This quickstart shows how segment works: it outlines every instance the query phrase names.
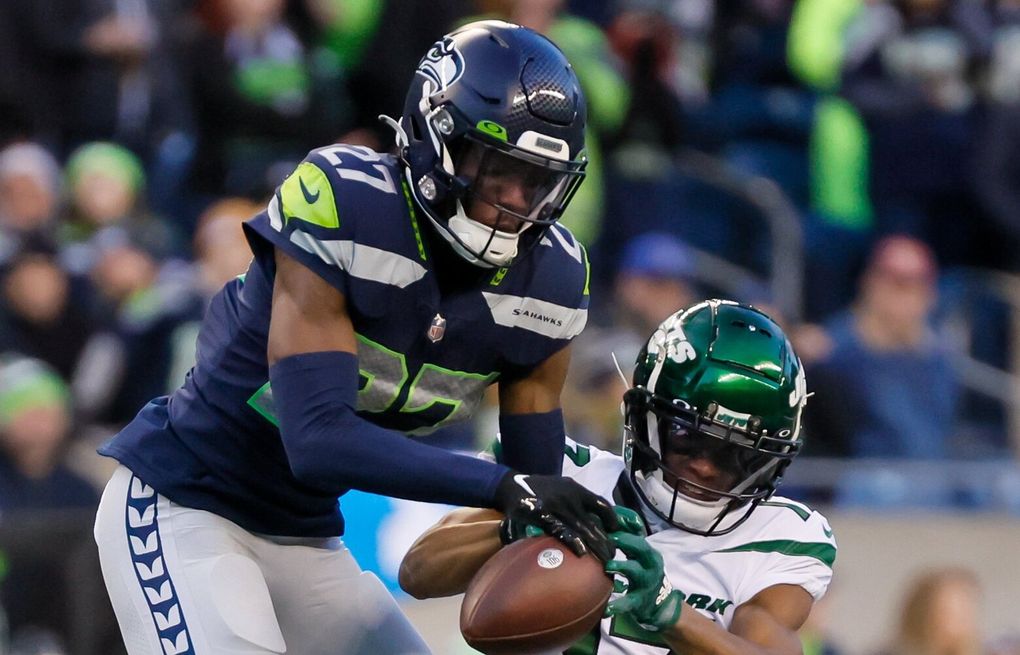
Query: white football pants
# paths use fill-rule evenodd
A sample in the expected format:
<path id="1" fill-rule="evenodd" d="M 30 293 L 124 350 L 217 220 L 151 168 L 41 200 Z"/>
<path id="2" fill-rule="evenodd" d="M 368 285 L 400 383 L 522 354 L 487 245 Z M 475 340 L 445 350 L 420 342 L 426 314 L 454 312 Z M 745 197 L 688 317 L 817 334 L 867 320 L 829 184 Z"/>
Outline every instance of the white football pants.
<path id="1" fill-rule="evenodd" d="M 419 655 L 431 652 L 374 573 L 362 571 L 340 539 L 301 539 L 257 536 L 213 513 L 180 506 L 156 493 L 124 466 L 119 466 L 106 487 L 97 514 L 95 532 L 104 578 L 129 655 L 355 655 Z"/>

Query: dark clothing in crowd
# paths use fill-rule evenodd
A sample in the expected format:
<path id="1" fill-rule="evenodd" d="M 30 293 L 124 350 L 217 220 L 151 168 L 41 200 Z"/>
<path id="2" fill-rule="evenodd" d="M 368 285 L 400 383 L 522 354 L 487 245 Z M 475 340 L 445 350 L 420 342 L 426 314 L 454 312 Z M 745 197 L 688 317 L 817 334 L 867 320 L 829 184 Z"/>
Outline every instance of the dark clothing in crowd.
<path id="1" fill-rule="evenodd" d="M 852 315 L 844 312 L 828 325 L 835 345 L 831 355 L 807 371 L 813 392 L 811 411 L 806 416 L 812 441 L 811 452 L 817 455 L 930 459 L 942 459 L 951 455 L 950 439 L 956 426 L 956 410 L 960 392 L 958 378 L 946 353 L 934 341 L 914 350 L 877 352 L 866 346 L 855 332 Z"/>
<path id="2" fill-rule="evenodd" d="M 0 352 L 15 352 L 40 359 L 54 367 L 66 381 L 71 379 L 84 348 L 96 330 L 96 323 L 85 311 L 69 303 L 59 318 L 50 323 L 41 325 L 14 314 L 5 307 L 0 306 Z"/>

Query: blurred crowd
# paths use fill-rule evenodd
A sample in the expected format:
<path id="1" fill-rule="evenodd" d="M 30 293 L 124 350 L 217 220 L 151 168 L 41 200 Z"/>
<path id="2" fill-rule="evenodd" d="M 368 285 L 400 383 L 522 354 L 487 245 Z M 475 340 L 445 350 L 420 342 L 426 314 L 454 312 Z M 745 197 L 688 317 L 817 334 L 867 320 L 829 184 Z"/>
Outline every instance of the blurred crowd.
<path id="1" fill-rule="evenodd" d="M 1020 71 L 1020 2 L 1013 0 L 12 0 L 0 5 L 0 512 L 91 507 L 106 472 L 91 450 L 149 399 L 177 387 L 193 361 L 196 330 L 207 300 L 224 282 L 245 271 L 250 255 L 240 228 L 311 148 L 339 141 L 389 150 L 393 138 L 376 116 L 398 114 L 417 59 L 440 33 L 476 17 L 499 17 L 532 27 L 553 39 L 573 62 L 589 100 L 589 175 L 563 220 L 589 249 L 593 275 L 590 326 L 577 342 L 564 404 L 572 437 L 616 449 L 622 377 L 654 325 L 678 307 L 713 294 L 753 303 L 774 314 L 794 337 L 814 394 L 809 403 L 806 456 L 937 462 L 968 460 L 1010 462 L 1020 452 L 1020 312 Z M 990 475 L 983 493 L 943 489 L 938 506 L 974 505 L 1020 513 L 1020 475 L 1014 466 Z M 485 440 L 475 432 L 446 434 L 443 443 L 471 449 Z M 834 502 L 875 501 L 852 485 L 823 499 Z M 4 605 L 30 610 L 33 600 L 8 597 L 26 585 L 4 584 Z M 914 485 L 902 482 L 889 493 L 909 506 Z M 32 625 L 39 617 L 14 615 L 11 624 Z"/>

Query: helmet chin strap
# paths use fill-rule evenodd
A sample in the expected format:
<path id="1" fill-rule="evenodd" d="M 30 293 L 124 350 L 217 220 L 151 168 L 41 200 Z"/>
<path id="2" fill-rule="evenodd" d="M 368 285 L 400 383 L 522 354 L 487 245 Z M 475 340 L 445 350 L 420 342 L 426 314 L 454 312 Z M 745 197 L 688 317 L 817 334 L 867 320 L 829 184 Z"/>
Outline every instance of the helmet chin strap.
<path id="1" fill-rule="evenodd" d="M 485 267 L 500 267 L 509 264 L 517 253 L 520 233 L 505 232 L 488 227 L 468 217 L 458 199 L 455 213 L 448 221 L 449 230 L 457 237 L 449 240 L 458 252 L 472 263 Z"/>

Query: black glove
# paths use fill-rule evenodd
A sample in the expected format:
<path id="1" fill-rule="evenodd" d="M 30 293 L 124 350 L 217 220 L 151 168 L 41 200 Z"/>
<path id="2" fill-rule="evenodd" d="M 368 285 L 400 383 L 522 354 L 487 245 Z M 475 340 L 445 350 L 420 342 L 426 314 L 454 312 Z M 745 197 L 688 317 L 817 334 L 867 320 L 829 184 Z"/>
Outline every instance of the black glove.
<path id="1" fill-rule="evenodd" d="M 619 530 L 618 520 L 610 504 L 572 479 L 553 475 L 524 475 L 510 471 L 500 482 L 496 491 L 496 507 L 505 513 L 509 521 L 534 525 L 567 545 L 577 555 L 583 555 L 589 550 L 603 561 L 611 560 L 615 552 L 615 545 L 608 539 L 607 532 Z"/>
<path id="2" fill-rule="evenodd" d="M 518 520 L 512 520 L 506 517 L 500 522 L 499 529 L 499 535 L 501 543 L 504 546 L 521 539 L 529 537 L 541 536 L 545 534 L 542 529 L 535 525 L 525 524 Z"/>

